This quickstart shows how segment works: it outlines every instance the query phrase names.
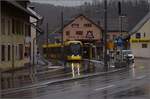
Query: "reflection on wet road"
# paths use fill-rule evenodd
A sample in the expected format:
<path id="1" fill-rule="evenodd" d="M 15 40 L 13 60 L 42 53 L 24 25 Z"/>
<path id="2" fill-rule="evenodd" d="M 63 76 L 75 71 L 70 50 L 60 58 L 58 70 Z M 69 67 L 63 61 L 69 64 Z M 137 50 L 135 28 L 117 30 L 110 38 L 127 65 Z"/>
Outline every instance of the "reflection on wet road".
<path id="1" fill-rule="evenodd" d="M 86 74 L 94 73 L 99 72 L 100 72 L 104 71 L 103 66 L 104 65 L 93 63 L 95 62 L 84 61 L 82 62 L 67 62 L 65 65 L 64 72 L 66 73 L 70 73 L 73 78 L 79 76 Z"/>
<path id="2" fill-rule="evenodd" d="M 38 81 L 48 80 L 52 79 L 52 80 L 56 79 L 60 79 L 70 77 L 74 78 L 75 77 L 81 76 L 87 74 L 95 73 L 104 71 L 103 66 L 102 64 L 98 63 L 91 62 L 86 60 L 87 61 L 73 62 L 66 62 L 64 66 L 64 68 L 59 69 L 54 73 L 52 74 L 54 75 L 49 74 L 45 75 L 38 75 L 37 78 Z M 112 69 L 111 67 L 110 69 Z"/>
<path id="3" fill-rule="evenodd" d="M 61 83 L 57 83 L 52 85 L 50 84 L 44 86 L 40 88 L 36 88 L 23 91 L 6 94 L 3 95 L 3 97 L 8 98 L 16 98 L 20 99 L 20 97 L 24 98 L 35 99 L 150 99 L 150 83 L 149 85 L 150 79 L 150 60 L 142 59 L 137 59 L 134 68 L 131 69 L 105 75 L 97 76 L 98 77 L 86 78 L 81 80 L 73 81 L 69 81 Z M 71 71 L 72 72 L 71 76 L 74 77 L 79 76 L 87 72 L 85 69 L 86 66 L 82 64 L 83 65 L 76 63 L 70 63 L 67 65 L 65 65 L 69 68 L 65 70 L 67 72 Z M 90 69 L 91 72 L 96 71 L 97 71 L 97 69 Z M 97 68 L 100 68 L 99 64 Z M 96 67 L 97 65 L 94 64 Z M 86 68 L 87 69 L 90 67 Z"/>

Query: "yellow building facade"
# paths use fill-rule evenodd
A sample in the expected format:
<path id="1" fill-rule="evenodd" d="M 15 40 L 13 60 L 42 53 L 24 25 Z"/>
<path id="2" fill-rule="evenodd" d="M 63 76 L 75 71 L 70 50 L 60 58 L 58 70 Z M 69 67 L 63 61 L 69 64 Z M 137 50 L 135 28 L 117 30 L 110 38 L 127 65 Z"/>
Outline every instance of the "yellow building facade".
<path id="1" fill-rule="evenodd" d="M 16 5 L 20 4 L 15 1 L 13 2 L 15 3 L 11 3 L 11 1 L 1 1 L 1 24 L 0 29 L 1 27 L 0 36 L 0 69 L 3 71 L 18 68 L 23 67 L 26 62 L 27 64 L 29 60 L 26 58 L 25 51 L 25 39 L 26 35 L 29 35 L 30 33 L 29 15 L 27 11 L 26 12 L 26 8 L 20 5 L 19 9 Z M 26 5 L 26 2 L 24 2 L 24 5 Z"/>
<path id="2" fill-rule="evenodd" d="M 131 32 L 132 34 L 130 41 L 132 52 L 133 50 L 133 53 L 135 56 L 136 57 L 150 58 L 150 11 L 139 23 L 135 26 Z"/>

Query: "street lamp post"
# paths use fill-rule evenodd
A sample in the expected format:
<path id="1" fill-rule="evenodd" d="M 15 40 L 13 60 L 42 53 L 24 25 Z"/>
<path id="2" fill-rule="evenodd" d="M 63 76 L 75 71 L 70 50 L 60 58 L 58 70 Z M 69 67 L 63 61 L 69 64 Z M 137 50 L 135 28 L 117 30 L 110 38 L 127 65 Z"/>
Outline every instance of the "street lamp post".
<path id="1" fill-rule="evenodd" d="M 104 65 L 105 71 L 108 71 L 107 56 L 107 0 L 104 1 L 104 5 L 105 15 L 104 13 L 105 21 L 105 25 L 104 38 Z"/>

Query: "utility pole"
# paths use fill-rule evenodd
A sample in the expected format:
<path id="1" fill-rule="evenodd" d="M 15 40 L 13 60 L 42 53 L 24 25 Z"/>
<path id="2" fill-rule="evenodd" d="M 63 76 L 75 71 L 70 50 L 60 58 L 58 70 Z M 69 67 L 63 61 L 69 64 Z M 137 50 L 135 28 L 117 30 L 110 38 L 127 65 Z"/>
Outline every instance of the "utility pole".
<path id="1" fill-rule="evenodd" d="M 49 24 L 47 22 L 46 29 L 46 46 L 47 44 L 46 51 L 46 58 L 48 58 L 48 51 L 49 53 L 48 49 L 49 51 L 48 46 L 48 37 L 49 27 L 48 29 Z"/>
<path id="2" fill-rule="evenodd" d="M 120 21 L 119 19 L 120 25 L 120 35 L 122 35 L 122 16 L 123 18 L 122 11 L 121 2 L 119 0 L 118 5 L 118 11 L 119 17 Z"/>
<path id="3" fill-rule="evenodd" d="M 105 26 L 104 39 L 104 49 L 105 47 L 104 52 L 104 65 L 105 71 L 108 71 L 107 56 L 107 0 L 104 1 L 104 5 L 105 15 L 104 13 L 105 21 Z"/>
<path id="4" fill-rule="evenodd" d="M 63 9 L 61 12 L 61 42 L 62 48 L 61 46 L 62 50 L 61 48 L 62 54 L 61 52 L 62 56 L 62 61 L 64 61 L 64 43 L 63 34 L 64 22 L 63 23 L 64 18 L 63 13 Z M 64 62 L 63 66 L 65 64 Z"/>

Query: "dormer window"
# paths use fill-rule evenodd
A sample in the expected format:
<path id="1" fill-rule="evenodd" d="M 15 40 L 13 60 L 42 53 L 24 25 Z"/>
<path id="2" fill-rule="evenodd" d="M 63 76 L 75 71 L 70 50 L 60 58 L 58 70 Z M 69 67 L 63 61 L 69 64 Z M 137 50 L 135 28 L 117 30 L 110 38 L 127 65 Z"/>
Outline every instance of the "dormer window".
<path id="1" fill-rule="evenodd" d="M 83 25 L 85 26 L 83 27 L 92 27 L 92 24 L 88 23 Z"/>
<path id="2" fill-rule="evenodd" d="M 139 39 L 141 38 L 141 33 L 136 33 L 136 38 Z"/>

